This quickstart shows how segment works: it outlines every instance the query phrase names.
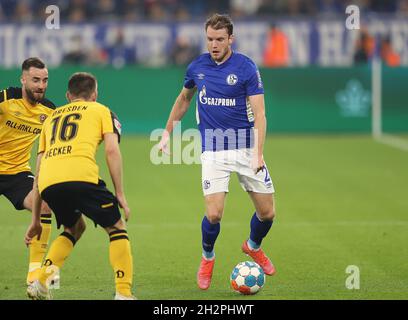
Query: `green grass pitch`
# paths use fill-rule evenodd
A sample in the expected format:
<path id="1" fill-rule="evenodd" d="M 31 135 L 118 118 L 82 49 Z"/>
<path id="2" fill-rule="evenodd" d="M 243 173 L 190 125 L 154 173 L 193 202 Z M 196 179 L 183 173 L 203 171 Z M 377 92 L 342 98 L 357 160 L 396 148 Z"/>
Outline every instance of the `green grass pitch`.
<path id="1" fill-rule="evenodd" d="M 217 257 L 212 285 L 208 291 L 199 291 L 195 279 L 201 253 L 201 236 L 200 225 L 204 212 L 199 165 L 166 165 L 156 166 L 150 163 L 149 156 L 152 144 L 147 137 L 123 137 L 122 144 L 125 172 L 125 186 L 132 213 L 128 226 L 133 252 L 135 293 L 139 299 L 402 299 L 408 299 L 408 153 L 375 142 L 368 136 L 295 136 L 269 136 L 266 143 L 265 156 L 276 190 L 277 219 L 262 246 L 277 267 L 277 274 L 266 279 L 265 288 L 255 296 L 245 297 L 235 293 L 229 287 L 229 275 L 236 263 L 250 259 L 240 252 L 241 243 L 249 235 L 249 221 L 254 210 L 249 198 L 240 187 L 236 177 L 232 178 L 220 234 L 215 248 Z M 113 299 L 114 282 L 108 259 L 108 237 L 101 228 L 95 229 L 92 223 L 87 219 L 87 230 L 62 269 L 60 290 L 54 290 L 54 299 Z M 25 299 L 25 280 L 27 268 L 28 251 L 23 244 L 23 236 L 31 217 L 27 211 L 16 212 L 4 197 L 0 197 L 0 299 Z M 350 265 L 357 265 L 360 271 L 360 290 L 348 290 L 345 285 L 348 275 L 345 268 Z M 101 165 L 101 176 L 112 186 L 105 165 Z M 52 240 L 59 233 L 53 223 Z M 99 153 L 99 163 L 103 162 L 103 154 Z"/>

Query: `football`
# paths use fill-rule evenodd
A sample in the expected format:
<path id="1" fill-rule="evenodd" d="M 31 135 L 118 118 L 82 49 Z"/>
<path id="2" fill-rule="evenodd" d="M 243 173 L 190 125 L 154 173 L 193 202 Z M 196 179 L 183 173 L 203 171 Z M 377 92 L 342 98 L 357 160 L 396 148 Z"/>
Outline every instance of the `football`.
<path id="1" fill-rule="evenodd" d="M 231 274 L 230 278 L 230 282 L 231 286 L 235 291 L 245 295 L 251 295 L 255 294 L 261 290 L 265 283 L 265 275 L 261 267 L 257 263 L 249 261 L 245 261 L 240 263 L 236 265 Z"/>

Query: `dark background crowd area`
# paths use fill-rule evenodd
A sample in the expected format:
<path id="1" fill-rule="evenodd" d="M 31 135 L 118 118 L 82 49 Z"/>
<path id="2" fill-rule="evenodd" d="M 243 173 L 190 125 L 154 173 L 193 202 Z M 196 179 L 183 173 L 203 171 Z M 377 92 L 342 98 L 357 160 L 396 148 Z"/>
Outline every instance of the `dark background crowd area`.
<path id="1" fill-rule="evenodd" d="M 44 21 L 46 16 L 45 8 L 50 5 L 57 5 L 60 10 L 62 21 L 70 23 L 97 22 L 119 21 L 128 22 L 178 22 L 196 20 L 215 12 L 229 13 L 235 19 L 243 18 L 256 19 L 272 16 L 299 17 L 306 16 L 329 16 L 344 15 L 346 6 L 353 4 L 358 6 L 363 13 L 384 14 L 394 14 L 408 16 L 408 0 L 278 0 L 91 0 L 0 0 L 0 22 L 17 23 L 32 23 Z"/>

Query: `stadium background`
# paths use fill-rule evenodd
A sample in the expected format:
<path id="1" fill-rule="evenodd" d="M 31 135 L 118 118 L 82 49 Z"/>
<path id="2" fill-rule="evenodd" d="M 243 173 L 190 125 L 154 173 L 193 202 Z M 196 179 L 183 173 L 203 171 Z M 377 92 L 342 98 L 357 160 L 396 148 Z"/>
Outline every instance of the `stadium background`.
<path id="1" fill-rule="evenodd" d="M 203 212 L 199 165 L 152 165 L 149 155 L 155 142 L 148 138 L 153 130 L 164 126 L 172 104 L 182 86 L 185 68 L 194 56 L 205 51 L 204 20 L 211 12 L 229 12 L 234 19 L 236 40 L 233 48 L 250 56 L 258 63 L 264 81 L 268 128 L 265 155 L 277 192 L 277 220 L 264 244 L 278 268 L 278 275 L 268 279 L 264 289 L 254 299 L 407 299 L 408 268 L 406 243 L 408 239 L 408 206 L 406 182 L 408 178 L 408 112 L 406 83 L 408 79 L 408 1 L 264 0 L 242 1 L 111 0 L 35 1 L 0 0 L 0 88 L 19 85 L 20 64 L 27 56 L 40 56 L 49 66 L 50 80 L 47 97 L 62 106 L 68 77 L 75 71 L 91 71 L 98 77 L 100 101 L 114 110 L 122 121 L 124 137 L 122 141 L 127 196 L 133 211 L 129 232 L 134 249 L 136 295 L 141 299 L 239 299 L 228 287 L 229 273 L 235 264 L 246 259 L 238 248 L 248 233 L 252 206 L 241 190 L 236 178 L 232 179 L 220 236 L 216 246 L 217 258 L 213 287 L 206 293 L 196 290 L 195 276 L 200 254 L 200 223 Z M 88 229 L 62 272 L 61 289 L 54 292 L 56 299 L 110 299 L 114 293 L 107 256 L 107 237 L 88 222 Z M 0 245 L 3 263 L 0 267 L 0 299 L 24 299 L 24 281 L 27 256 L 22 240 L 29 218 L 28 212 L 16 212 L 5 198 L 0 197 Z M 382 60 L 380 98 L 382 135 L 372 138 L 372 107 L 375 100 L 372 62 L 376 57 Z M 360 7 L 361 30 L 345 29 L 345 9 L 351 3 Z M 347 265 L 357 265 L 361 271 L 360 290 L 348 290 L 345 286 Z M 60 8 L 60 30 L 47 30 L 45 7 L 52 4 Z M 182 124 L 182 129 L 195 128 L 195 113 L 193 104 Z M 111 185 L 103 154 L 98 153 L 102 177 Z M 58 234 L 54 227 L 52 239 Z"/>

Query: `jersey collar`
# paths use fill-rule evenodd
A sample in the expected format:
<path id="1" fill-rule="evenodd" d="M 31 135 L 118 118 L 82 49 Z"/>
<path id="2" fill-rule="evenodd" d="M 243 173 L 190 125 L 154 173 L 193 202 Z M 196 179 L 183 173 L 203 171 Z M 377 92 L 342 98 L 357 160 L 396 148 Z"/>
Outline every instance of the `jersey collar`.
<path id="1" fill-rule="evenodd" d="M 233 52 L 235 51 L 231 50 L 231 54 L 229 58 L 228 56 L 228 59 L 221 63 L 217 63 L 216 61 L 212 59 L 211 55 L 209 55 L 210 59 L 214 65 L 215 64 L 217 66 L 223 66 L 227 64 L 231 59 L 235 53 Z"/>

